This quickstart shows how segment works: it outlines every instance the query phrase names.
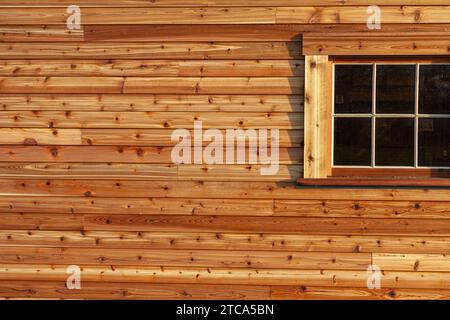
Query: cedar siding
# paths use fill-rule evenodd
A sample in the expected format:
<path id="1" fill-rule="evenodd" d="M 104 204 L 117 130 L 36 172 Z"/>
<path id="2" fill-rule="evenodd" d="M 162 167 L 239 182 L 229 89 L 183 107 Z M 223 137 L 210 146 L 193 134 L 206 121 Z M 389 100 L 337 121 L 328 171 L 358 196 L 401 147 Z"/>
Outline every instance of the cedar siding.
<path id="1" fill-rule="evenodd" d="M 323 172 L 324 163 L 304 163 L 304 144 L 327 143 L 326 137 L 304 134 L 314 124 L 305 122 L 305 108 L 314 106 L 327 94 L 304 76 L 311 72 L 311 61 L 323 62 L 327 56 L 371 55 L 447 56 L 450 49 L 450 4 L 443 0 L 154 0 L 0 0 L 0 298 L 206 299 L 450 299 L 450 190 L 419 188 L 407 189 L 297 188 L 296 179 L 308 176 L 309 170 Z M 204 129 L 279 129 L 280 163 L 277 175 L 260 175 L 261 164 L 174 164 L 171 159 L 173 129 L 192 129 L 195 120 L 202 120 Z M 375 4 L 382 8 L 383 30 L 370 32 L 366 29 L 367 6 Z M 68 265 L 82 266 L 82 290 L 70 290 L 65 287 Z M 67 5 L 81 6 L 81 30 L 66 29 Z M 367 289 L 367 267 L 373 263 L 382 269 L 381 289 Z M 305 98 L 305 87 L 313 93 Z"/>

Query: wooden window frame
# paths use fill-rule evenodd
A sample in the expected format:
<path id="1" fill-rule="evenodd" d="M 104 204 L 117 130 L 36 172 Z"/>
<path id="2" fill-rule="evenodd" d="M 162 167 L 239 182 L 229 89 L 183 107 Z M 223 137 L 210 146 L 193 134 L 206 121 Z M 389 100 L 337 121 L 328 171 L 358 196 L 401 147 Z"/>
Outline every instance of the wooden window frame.
<path id="1" fill-rule="evenodd" d="M 304 176 L 297 182 L 303 186 L 329 186 L 333 185 L 340 186 L 344 185 L 369 186 L 427 187 L 450 187 L 450 169 L 418 168 L 389 167 L 361 168 L 353 167 L 333 166 L 332 160 L 333 150 L 332 140 L 333 134 L 332 130 L 333 114 L 333 94 L 334 90 L 333 71 L 334 65 L 340 63 L 396 63 L 427 64 L 443 62 L 449 63 L 450 59 L 446 57 L 422 57 L 418 58 L 404 57 L 393 58 L 389 57 L 358 58 L 350 57 L 333 57 L 325 55 L 306 55 L 305 60 L 305 106 L 304 117 L 305 121 L 304 128 Z"/>

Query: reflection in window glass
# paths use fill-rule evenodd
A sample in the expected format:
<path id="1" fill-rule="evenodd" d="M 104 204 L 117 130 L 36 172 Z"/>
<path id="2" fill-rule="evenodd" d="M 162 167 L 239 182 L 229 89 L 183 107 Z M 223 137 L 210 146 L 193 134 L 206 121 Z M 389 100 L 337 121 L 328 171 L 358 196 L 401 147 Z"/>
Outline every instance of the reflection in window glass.
<path id="1" fill-rule="evenodd" d="M 450 166 L 450 119 L 431 119 L 428 118 L 424 119 L 419 119 L 419 166 L 428 166 L 441 167 Z"/>
<path id="2" fill-rule="evenodd" d="M 334 165 L 339 166 L 411 167 L 443 167 L 450 168 L 450 63 L 422 64 L 418 63 L 394 64 L 387 63 L 361 64 L 349 64 L 335 65 L 334 112 Z"/>
<path id="3" fill-rule="evenodd" d="M 365 113 L 369 114 L 372 113 L 372 99 L 373 65 L 335 65 L 335 95 L 334 99 L 335 103 L 335 114 L 354 113 Z"/>
<path id="4" fill-rule="evenodd" d="M 411 114 L 415 112 L 415 99 L 416 65 L 377 65 L 377 74 L 376 78 L 377 83 L 376 96 L 376 112 L 379 114 Z"/>
<path id="5" fill-rule="evenodd" d="M 414 119 L 388 118 L 377 118 L 376 123 L 375 164 L 379 166 L 414 166 Z"/>
<path id="6" fill-rule="evenodd" d="M 419 113 L 424 114 L 450 114 L 450 65 L 420 65 L 420 79 L 419 86 L 420 90 L 419 101 Z"/>
<path id="7" fill-rule="evenodd" d="M 334 127 L 334 165 L 370 166 L 371 162 L 371 118 L 335 118 Z"/>

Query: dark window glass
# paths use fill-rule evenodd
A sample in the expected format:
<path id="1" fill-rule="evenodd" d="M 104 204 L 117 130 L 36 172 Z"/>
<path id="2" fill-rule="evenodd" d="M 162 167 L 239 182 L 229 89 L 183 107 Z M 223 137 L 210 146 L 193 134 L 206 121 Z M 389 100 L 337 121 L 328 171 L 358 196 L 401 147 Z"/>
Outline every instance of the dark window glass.
<path id="1" fill-rule="evenodd" d="M 419 119 L 419 166 L 436 166 L 434 167 L 443 166 L 450 166 L 450 119 L 444 119 Z"/>
<path id="2" fill-rule="evenodd" d="M 376 121 L 376 149 L 375 153 L 376 155 L 376 165 L 381 166 L 414 166 L 414 119 L 384 118 L 378 118 Z"/>
<path id="3" fill-rule="evenodd" d="M 371 118 L 335 118 L 334 129 L 334 165 L 370 166 L 371 162 Z"/>
<path id="4" fill-rule="evenodd" d="M 372 65 L 335 65 L 335 94 L 334 101 L 336 114 L 359 113 L 357 114 L 365 113 L 372 114 L 372 77 L 373 69 Z"/>
<path id="5" fill-rule="evenodd" d="M 415 82 L 416 66 L 412 65 L 377 65 L 377 79 L 376 102 L 376 110 L 378 114 L 413 114 L 415 111 Z"/>
<path id="6" fill-rule="evenodd" d="M 419 86 L 420 90 L 419 99 L 419 113 L 426 114 L 450 114 L 450 65 L 422 65 L 420 68 L 420 82 Z"/>

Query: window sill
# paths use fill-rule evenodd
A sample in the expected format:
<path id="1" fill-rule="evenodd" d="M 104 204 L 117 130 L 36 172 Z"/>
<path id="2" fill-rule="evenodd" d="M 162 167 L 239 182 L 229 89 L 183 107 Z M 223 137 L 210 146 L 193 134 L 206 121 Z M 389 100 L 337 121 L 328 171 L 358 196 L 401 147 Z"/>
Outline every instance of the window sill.
<path id="1" fill-rule="evenodd" d="M 339 178 L 332 177 L 324 179 L 306 179 L 300 178 L 296 181 L 299 188 L 375 188 L 387 188 L 410 189 L 450 189 L 450 179 L 438 178 L 421 179 L 417 178 L 393 178 L 395 179 L 373 177 L 363 178 Z"/>

